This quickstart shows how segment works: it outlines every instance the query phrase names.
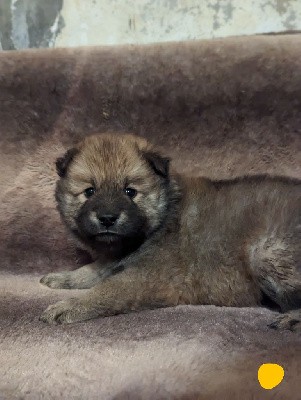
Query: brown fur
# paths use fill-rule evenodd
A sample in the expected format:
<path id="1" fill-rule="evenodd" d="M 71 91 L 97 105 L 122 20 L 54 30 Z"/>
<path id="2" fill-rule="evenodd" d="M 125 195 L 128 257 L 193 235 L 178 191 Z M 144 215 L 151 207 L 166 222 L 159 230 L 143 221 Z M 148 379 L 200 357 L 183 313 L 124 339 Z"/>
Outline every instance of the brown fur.
<path id="1" fill-rule="evenodd" d="M 94 288 L 83 297 L 60 302 L 47 308 L 41 316 L 41 320 L 52 323 L 69 323 L 98 317 L 148 308 L 166 307 L 181 304 L 212 304 L 222 306 L 249 306 L 260 305 L 265 298 L 274 303 L 281 311 L 288 312 L 285 317 L 278 320 L 272 326 L 297 330 L 301 329 L 300 312 L 297 308 L 301 306 L 300 235 L 301 183 L 296 180 L 263 176 L 242 178 L 230 181 L 214 181 L 204 178 L 189 178 L 168 172 L 168 160 L 157 153 L 145 140 L 129 135 L 118 137 L 110 135 L 100 135 L 87 138 L 57 162 L 60 179 L 57 186 L 56 196 L 62 218 L 77 238 L 97 255 L 95 262 L 72 272 L 47 275 L 40 281 L 51 288 Z M 102 232 L 101 215 L 116 212 L 119 217 L 112 228 L 114 235 Z M 135 187 L 137 194 L 131 201 L 122 190 L 127 186 Z M 83 194 L 86 188 L 92 186 L 97 190 L 88 201 Z"/>

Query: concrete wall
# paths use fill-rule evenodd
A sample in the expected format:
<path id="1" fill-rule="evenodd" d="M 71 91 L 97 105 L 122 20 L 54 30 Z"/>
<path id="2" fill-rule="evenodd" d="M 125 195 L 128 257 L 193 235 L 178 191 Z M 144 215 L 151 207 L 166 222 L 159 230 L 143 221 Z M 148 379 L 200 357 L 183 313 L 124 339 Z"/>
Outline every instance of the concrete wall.
<path id="1" fill-rule="evenodd" d="M 301 30 L 301 0 L 0 0 L 0 45 L 2 49 L 17 49 L 35 47 L 66 47 L 84 45 L 94 45 L 132 43 L 142 43 L 220 37 L 261 33 L 280 32 L 290 30 Z"/>

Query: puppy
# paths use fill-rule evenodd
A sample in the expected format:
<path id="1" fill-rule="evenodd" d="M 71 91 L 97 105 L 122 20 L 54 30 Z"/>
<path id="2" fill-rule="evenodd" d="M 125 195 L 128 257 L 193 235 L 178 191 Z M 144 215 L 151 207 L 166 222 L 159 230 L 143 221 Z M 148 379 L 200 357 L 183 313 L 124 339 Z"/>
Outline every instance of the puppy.
<path id="1" fill-rule="evenodd" d="M 181 304 L 208 304 L 238 307 L 261 305 L 266 299 L 278 308 L 281 313 L 271 327 L 301 331 L 301 181 L 277 177 L 257 176 L 221 181 L 214 181 L 204 178 L 189 178 L 169 172 L 169 159 L 162 156 L 144 139 L 131 135 L 97 135 L 88 137 L 56 161 L 57 171 L 60 178 L 57 183 L 56 198 L 62 219 L 75 238 L 93 253 L 96 261 L 74 271 L 50 274 L 43 277 L 41 283 L 52 288 L 91 289 L 81 297 L 59 302 L 48 307 L 39 319 L 49 323 L 71 323 L 108 315 Z"/>

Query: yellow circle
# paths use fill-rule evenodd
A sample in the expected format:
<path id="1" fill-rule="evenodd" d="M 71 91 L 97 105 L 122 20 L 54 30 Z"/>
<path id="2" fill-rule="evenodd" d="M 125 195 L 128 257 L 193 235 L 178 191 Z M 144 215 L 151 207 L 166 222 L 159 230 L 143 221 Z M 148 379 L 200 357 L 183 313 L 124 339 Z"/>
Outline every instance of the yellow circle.
<path id="1" fill-rule="evenodd" d="M 261 386 L 265 389 L 272 389 L 277 386 L 281 383 L 284 377 L 284 369 L 279 365 L 277 364 L 267 363 L 261 365 L 258 370 L 258 380 Z"/>

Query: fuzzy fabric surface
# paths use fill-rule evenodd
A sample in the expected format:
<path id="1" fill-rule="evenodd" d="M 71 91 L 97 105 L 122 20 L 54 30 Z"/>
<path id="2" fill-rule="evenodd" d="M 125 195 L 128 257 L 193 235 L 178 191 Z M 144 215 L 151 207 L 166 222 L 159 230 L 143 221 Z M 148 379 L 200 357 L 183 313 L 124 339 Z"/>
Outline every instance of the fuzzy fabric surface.
<path id="1" fill-rule="evenodd" d="M 44 273 L 74 268 L 88 261 L 89 257 L 74 247 L 61 223 L 54 204 L 55 159 L 77 140 L 88 134 L 107 131 L 114 133 L 131 132 L 142 135 L 156 144 L 173 159 L 174 168 L 184 172 L 218 178 L 232 177 L 244 174 L 268 173 L 301 178 L 301 35 L 249 37 L 155 45 L 43 50 L 0 53 L 0 351 L 0 399 L 209 399 L 301 399 L 301 338 L 291 332 L 275 332 L 266 326 L 276 317 L 274 312 L 263 308 L 251 309 L 220 308 L 212 306 L 184 306 L 111 317 L 68 326 L 50 326 L 38 321 L 40 313 L 52 302 L 76 295 L 76 291 L 47 289 L 38 283 Z M 257 369 L 263 363 L 280 363 L 286 372 L 283 382 L 272 391 L 261 388 L 257 379 Z"/>

